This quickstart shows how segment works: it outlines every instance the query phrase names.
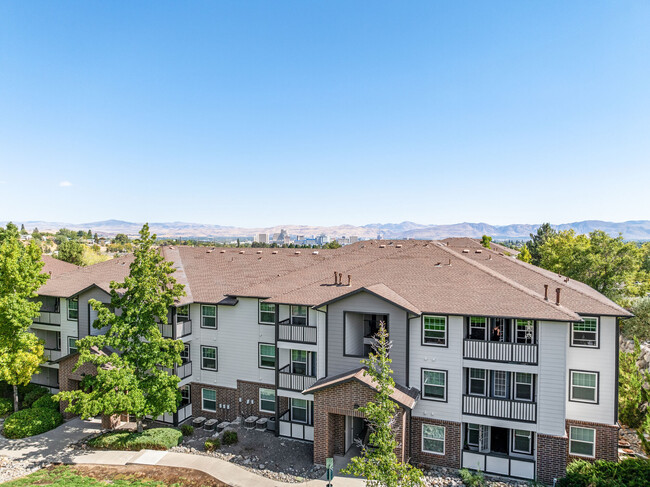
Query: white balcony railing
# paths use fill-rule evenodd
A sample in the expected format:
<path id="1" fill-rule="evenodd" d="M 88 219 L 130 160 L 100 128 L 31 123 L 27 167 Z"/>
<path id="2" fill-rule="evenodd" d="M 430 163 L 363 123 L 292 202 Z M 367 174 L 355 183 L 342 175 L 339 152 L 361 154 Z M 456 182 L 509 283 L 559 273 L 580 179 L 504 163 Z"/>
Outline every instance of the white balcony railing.
<path id="1" fill-rule="evenodd" d="M 310 387 L 317 381 L 316 377 L 307 375 L 290 373 L 290 368 L 287 366 L 279 371 L 279 379 L 278 386 L 279 388 L 293 391 L 301 392 Z"/>
<path id="2" fill-rule="evenodd" d="M 463 395 L 463 414 L 526 422 L 536 422 L 537 414 L 535 402 L 519 401 L 504 399 L 492 398 L 481 396 Z"/>
<path id="3" fill-rule="evenodd" d="M 462 451 L 462 467 L 466 468 L 494 474 L 529 479 L 535 479 L 535 461 L 516 457 L 512 457 L 498 454 L 486 453 L 471 451 Z"/>
<path id="4" fill-rule="evenodd" d="M 44 358 L 45 358 L 49 361 L 54 361 L 60 359 L 62 356 L 62 352 L 61 350 L 51 349 L 44 349 Z"/>
<path id="5" fill-rule="evenodd" d="M 515 343 L 466 339 L 464 339 L 464 358 L 487 361 L 505 362 L 531 364 L 537 364 L 538 350 L 538 344 Z"/>
<path id="6" fill-rule="evenodd" d="M 52 312 L 41 312 L 33 321 L 36 323 L 52 325 L 59 326 L 61 323 L 61 314 Z"/>
<path id="7" fill-rule="evenodd" d="M 278 324 L 278 340 L 297 343 L 312 344 L 316 344 L 317 340 L 317 328 L 313 326 L 282 324 Z"/>
<path id="8" fill-rule="evenodd" d="M 174 338 L 174 326 L 176 329 L 176 338 L 181 338 L 185 336 L 191 335 L 192 331 L 192 324 L 191 320 L 189 321 L 178 322 L 176 325 L 169 323 L 171 324 L 163 324 L 159 325 L 161 333 L 165 338 Z"/>

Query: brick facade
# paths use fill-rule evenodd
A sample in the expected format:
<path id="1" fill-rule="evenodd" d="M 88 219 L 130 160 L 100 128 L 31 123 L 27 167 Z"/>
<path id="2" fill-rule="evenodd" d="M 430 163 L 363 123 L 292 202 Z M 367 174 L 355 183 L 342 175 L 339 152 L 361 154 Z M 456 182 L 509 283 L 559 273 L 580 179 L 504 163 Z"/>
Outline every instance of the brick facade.
<path id="1" fill-rule="evenodd" d="M 79 389 L 79 384 L 85 375 L 96 375 L 96 367 L 89 363 L 83 364 L 80 368 L 75 371 L 73 371 L 79 359 L 78 353 L 64 358 L 59 363 L 59 391 L 69 391 Z M 75 416 L 74 414 L 66 412 L 64 411 L 68 404 L 67 401 L 61 401 L 59 408 L 65 419 L 69 419 Z"/>
<path id="2" fill-rule="evenodd" d="M 588 428 L 592 428 L 596 430 L 596 444 L 595 459 L 600 459 L 610 461 L 618 461 L 618 443 L 619 425 L 610 425 L 570 420 L 566 420 L 566 426 L 567 435 L 570 435 L 570 426 L 575 426 Z M 576 459 L 591 460 L 588 458 L 570 455 L 567 448 L 568 463 Z"/>
<path id="3" fill-rule="evenodd" d="M 221 420 L 232 421 L 238 416 L 245 418 L 249 416 L 268 417 L 274 416 L 276 413 L 265 413 L 260 411 L 259 396 L 259 388 L 275 389 L 274 385 L 244 381 L 237 381 L 237 388 L 231 388 L 199 383 L 191 383 L 190 387 L 192 407 L 192 416 L 197 417 L 202 416 L 208 418 L 215 418 Z M 206 411 L 202 409 L 202 389 L 208 389 L 216 391 L 217 412 Z M 284 404 L 288 404 L 285 399 Z"/>
<path id="4" fill-rule="evenodd" d="M 537 434 L 537 446 L 536 457 L 537 479 L 541 482 L 551 484 L 554 478 L 560 478 L 564 476 L 566 472 L 568 447 L 568 439 L 564 437 Z"/>
<path id="5" fill-rule="evenodd" d="M 411 432 L 411 463 L 452 468 L 461 468 L 461 423 L 438 420 L 430 418 L 416 417 L 412 417 L 410 430 Z M 422 451 L 422 424 L 429 424 L 445 427 L 445 455 L 439 455 L 428 453 Z"/>

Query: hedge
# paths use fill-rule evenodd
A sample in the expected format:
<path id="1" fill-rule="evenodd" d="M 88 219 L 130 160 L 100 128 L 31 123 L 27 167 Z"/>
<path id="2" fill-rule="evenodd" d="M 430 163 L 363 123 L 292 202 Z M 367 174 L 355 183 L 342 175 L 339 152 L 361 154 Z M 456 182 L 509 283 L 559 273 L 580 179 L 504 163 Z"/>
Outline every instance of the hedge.
<path id="1" fill-rule="evenodd" d="M 631 458 L 618 462 L 612 462 L 601 460 L 590 462 L 582 460 L 577 460 L 568 465 L 566 476 L 557 483 L 561 487 L 647 487 L 650 483 L 650 460 Z"/>
<path id="2" fill-rule="evenodd" d="M 52 409 L 58 412 L 59 408 L 59 403 L 53 399 L 53 395 L 48 393 L 39 398 L 33 403 L 32 408 L 43 408 Z"/>
<path id="3" fill-rule="evenodd" d="M 35 388 L 26 393 L 23 400 L 23 408 L 28 408 L 32 407 L 36 400 L 42 397 L 48 393 L 47 389 L 39 386 L 38 388 Z"/>
<path id="4" fill-rule="evenodd" d="M 59 412 L 49 408 L 32 408 L 22 410 L 15 413 L 8 417 L 4 424 L 4 435 L 8 438 L 14 439 L 37 435 L 48 431 L 62 424 L 63 418 Z"/>
<path id="5" fill-rule="evenodd" d="M 9 399 L 4 398 L 0 398 L 0 416 L 3 416 L 13 410 L 13 402 Z"/>
<path id="6" fill-rule="evenodd" d="M 143 449 L 166 450 L 179 445 L 182 440 L 182 434 L 180 430 L 169 428 L 155 428 L 146 430 L 141 433 L 120 431 L 107 433 L 99 436 L 88 441 L 88 445 L 94 448 L 102 449 L 121 450 L 139 450 Z"/>

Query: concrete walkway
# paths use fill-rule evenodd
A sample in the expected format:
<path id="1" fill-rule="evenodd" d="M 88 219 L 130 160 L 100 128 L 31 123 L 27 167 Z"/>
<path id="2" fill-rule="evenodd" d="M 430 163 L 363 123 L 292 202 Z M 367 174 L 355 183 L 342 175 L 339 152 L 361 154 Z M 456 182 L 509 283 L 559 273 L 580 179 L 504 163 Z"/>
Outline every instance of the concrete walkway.
<path id="1" fill-rule="evenodd" d="M 311 487 L 324 487 L 328 483 L 323 480 L 312 480 L 301 483 L 286 483 L 270 479 L 251 472 L 241 467 L 218 458 L 192 454 L 146 450 L 138 452 L 108 451 L 86 451 L 66 458 L 63 463 L 79 464 L 123 465 L 132 464 L 157 465 L 163 466 L 188 468 L 201 471 L 233 487 L 294 487 L 298 486 Z M 362 487 L 366 483 L 361 479 L 336 477 L 332 483 L 333 487 Z"/>
<path id="2" fill-rule="evenodd" d="M 46 433 L 22 439 L 8 439 L 0 434 L 0 455 L 19 461 L 23 460 L 38 463 L 54 463 L 59 462 L 68 455 L 71 450 L 65 451 L 69 445 L 101 430 L 101 423 L 100 419 L 83 421 L 79 418 L 75 418 Z"/>

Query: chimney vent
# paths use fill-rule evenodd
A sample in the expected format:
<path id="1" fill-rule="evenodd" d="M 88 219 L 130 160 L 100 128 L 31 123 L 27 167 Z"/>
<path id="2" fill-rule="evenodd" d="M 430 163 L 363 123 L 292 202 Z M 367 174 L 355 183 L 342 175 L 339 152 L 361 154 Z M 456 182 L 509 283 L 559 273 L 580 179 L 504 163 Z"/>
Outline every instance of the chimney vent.
<path id="1" fill-rule="evenodd" d="M 556 288 L 556 305 L 560 305 L 560 298 L 561 288 Z"/>
<path id="2" fill-rule="evenodd" d="M 548 300 L 548 284 L 545 284 L 544 287 L 544 298 L 547 302 Z"/>
<path id="3" fill-rule="evenodd" d="M 338 283 L 338 275 L 336 271 L 334 271 L 334 285 L 337 285 Z"/>
<path id="4" fill-rule="evenodd" d="M 342 283 L 342 273 L 338 273 L 338 284 L 341 285 Z"/>
<path id="5" fill-rule="evenodd" d="M 346 276 L 348 277 L 348 281 L 347 285 L 348 287 L 351 286 L 351 275 Z"/>

